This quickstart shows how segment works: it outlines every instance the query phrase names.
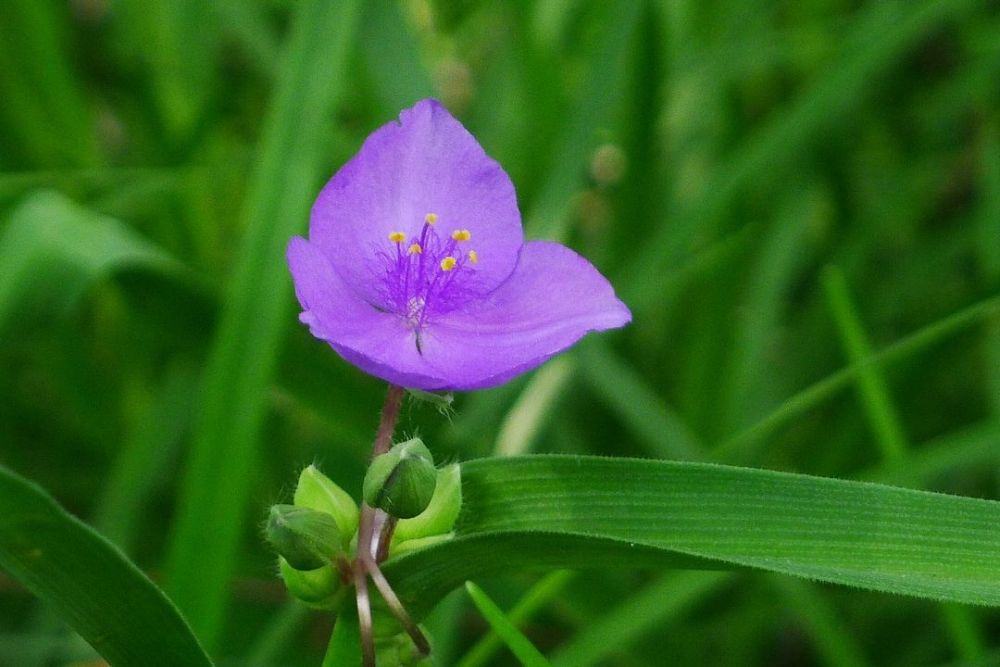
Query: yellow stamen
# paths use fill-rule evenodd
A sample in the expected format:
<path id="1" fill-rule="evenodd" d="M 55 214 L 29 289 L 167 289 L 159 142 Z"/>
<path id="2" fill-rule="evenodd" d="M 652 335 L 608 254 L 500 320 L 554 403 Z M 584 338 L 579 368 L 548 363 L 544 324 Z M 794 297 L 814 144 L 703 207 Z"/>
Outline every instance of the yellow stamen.
<path id="1" fill-rule="evenodd" d="M 418 243 L 414 243 L 408 247 L 408 254 L 422 254 L 422 247 Z"/>
<path id="2" fill-rule="evenodd" d="M 471 239 L 471 232 L 467 229 L 460 229 L 452 232 L 452 238 L 457 241 L 467 241 Z"/>
<path id="3" fill-rule="evenodd" d="M 468 257 L 471 263 L 473 264 L 477 264 L 478 262 L 478 253 L 474 250 L 470 250 L 468 253 Z"/>
<path id="4" fill-rule="evenodd" d="M 453 270 L 457 264 L 457 260 L 452 256 L 448 256 L 441 260 L 440 265 L 441 269 L 446 272 Z"/>
<path id="5" fill-rule="evenodd" d="M 438 215 L 434 213 L 427 213 L 425 216 L 425 222 L 432 225 L 436 223 L 438 219 Z"/>
<path id="6" fill-rule="evenodd" d="M 393 231 L 388 235 L 388 239 L 393 242 L 400 243 L 406 240 L 406 236 L 404 232 L 398 231 Z"/>

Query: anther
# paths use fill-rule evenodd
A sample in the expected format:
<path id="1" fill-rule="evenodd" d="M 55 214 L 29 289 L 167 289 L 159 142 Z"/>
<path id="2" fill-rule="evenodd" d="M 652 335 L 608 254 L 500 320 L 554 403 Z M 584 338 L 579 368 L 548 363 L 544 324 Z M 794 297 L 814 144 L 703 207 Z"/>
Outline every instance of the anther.
<path id="1" fill-rule="evenodd" d="M 418 254 L 422 254 L 422 248 L 419 243 L 414 243 L 409 246 L 407 251 L 409 255 Z"/>
<path id="2" fill-rule="evenodd" d="M 452 256 L 448 256 L 441 260 L 440 265 L 441 269 L 446 272 L 453 270 L 457 264 L 457 260 Z"/>
<path id="3" fill-rule="evenodd" d="M 469 250 L 468 255 L 469 261 L 473 264 L 477 264 L 478 262 L 478 253 L 474 250 Z"/>
<path id="4" fill-rule="evenodd" d="M 438 215 L 434 213 L 427 213 L 424 218 L 426 223 L 432 225 L 436 223 L 438 219 Z"/>
<path id="5" fill-rule="evenodd" d="M 406 236 L 404 232 L 398 231 L 393 231 L 388 235 L 388 239 L 393 242 L 400 243 L 406 240 Z"/>
<path id="6" fill-rule="evenodd" d="M 471 232 L 467 229 L 460 229 L 452 231 L 452 238 L 457 241 L 467 241 L 471 239 Z"/>

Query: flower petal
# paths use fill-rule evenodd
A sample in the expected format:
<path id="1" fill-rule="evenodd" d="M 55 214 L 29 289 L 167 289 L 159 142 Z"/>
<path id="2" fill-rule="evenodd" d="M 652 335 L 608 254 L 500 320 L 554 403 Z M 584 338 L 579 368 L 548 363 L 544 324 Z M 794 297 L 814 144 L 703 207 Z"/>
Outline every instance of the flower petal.
<path id="1" fill-rule="evenodd" d="M 427 390 L 468 390 L 495 386 L 537 366 L 573 344 L 588 332 L 620 327 L 632 319 L 628 308 L 616 297 L 610 284 L 589 262 L 564 246 L 539 240 L 524 244 L 517 268 L 510 278 L 491 294 L 465 308 L 436 320 L 418 336 L 398 315 L 382 312 L 363 300 L 346 285 L 312 243 L 296 237 L 289 246 L 289 259 L 298 297 L 305 311 L 301 317 L 315 336 L 328 342 L 343 358 L 368 373 L 402 386 Z"/>
<path id="2" fill-rule="evenodd" d="M 366 302 L 339 277 L 314 244 L 295 236 L 289 243 L 287 255 L 297 297 L 303 309 L 300 320 L 309 326 L 314 336 L 325 339 L 336 336 L 363 333 L 371 320 L 383 314 Z"/>
<path id="3" fill-rule="evenodd" d="M 513 269 L 524 238 L 513 184 L 498 163 L 488 156 L 468 131 L 435 100 L 424 100 L 400 114 L 400 121 L 387 124 L 368 137 L 358 154 L 339 170 L 323 189 L 312 209 L 309 240 L 316 244 L 339 275 L 374 304 L 382 298 L 377 286 L 383 275 L 384 263 L 376 253 L 396 250 L 389 240 L 390 233 L 402 232 L 408 241 L 418 238 L 427 213 L 437 214 L 436 232 L 447 241 L 454 230 L 469 230 L 472 238 L 462 242 L 464 252 L 475 249 L 477 260 L 475 265 L 477 292 L 486 294 L 508 277 Z"/>
<path id="4" fill-rule="evenodd" d="M 435 371 L 429 374 L 447 379 L 447 386 L 420 388 L 468 390 L 498 385 L 541 364 L 554 355 L 568 348 L 590 331 L 599 331 L 623 326 L 631 320 L 631 312 L 615 295 L 612 286 L 588 261 L 566 247 L 546 241 L 533 241 L 524 244 L 518 265 L 511 277 L 493 293 L 470 308 L 450 313 L 431 324 L 423 337 L 423 357 Z"/>
<path id="5" fill-rule="evenodd" d="M 368 373 L 393 383 L 411 387 L 438 386 L 446 381 L 429 374 L 434 372 L 416 352 L 414 333 L 406 328 L 398 316 L 379 310 L 367 302 L 340 278 L 314 243 L 295 236 L 290 242 L 287 254 L 297 297 L 303 309 L 299 319 L 309 326 L 312 335 L 327 342 L 346 360 Z"/>

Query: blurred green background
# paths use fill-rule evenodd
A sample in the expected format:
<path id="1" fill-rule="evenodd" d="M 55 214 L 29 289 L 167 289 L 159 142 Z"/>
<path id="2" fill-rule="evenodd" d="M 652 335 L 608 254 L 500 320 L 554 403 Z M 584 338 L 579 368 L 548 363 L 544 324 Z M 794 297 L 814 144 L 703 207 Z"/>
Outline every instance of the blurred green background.
<path id="1" fill-rule="evenodd" d="M 298 470 L 312 461 L 351 492 L 358 492 L 385 385 L 350 367 L 299 325 L 283 252 L 289 236 L 305 232 L 312 197 L 371 131 L 423 96 L 440 98 L 507 170 L 516 185 L 528 236 L 566 241 L 608 274 L 636 317 L 628 329 L 599 337 L 505 387 L 458 397 L 452 420 L 413 403 L 404 409 L 402 432 L 421 434 L 442 461 L 533 451 L 710 460 L 997 498 L 1000 463 L 1000 6 L 995 0 L 599 1 L 3 0 L 0 15 L 0 462 L 36 481 L 115 542 L 168 590 L 221 665 L 317 665 L 332 621 L 289 604 L 258 530 L 267 505 L 288 498 Z M 731 575 L 618 571 L 611 562 L 605 571 L 550 577 L 525 633 L 560 665 L 1000 665 L 1000 614 L 745 572 Z M 66 665 L 93 655 L 13 581 L 0 573 L 0 665 Z M 461 592 L 447 599 L 427 621 L 441 664 L 454 664 L 485 631 L 485 623 Z M 529 572 L 479 583 L 507 609 L 544 573 Z M 501 651 L 492 664 L 512 664 Z"/>

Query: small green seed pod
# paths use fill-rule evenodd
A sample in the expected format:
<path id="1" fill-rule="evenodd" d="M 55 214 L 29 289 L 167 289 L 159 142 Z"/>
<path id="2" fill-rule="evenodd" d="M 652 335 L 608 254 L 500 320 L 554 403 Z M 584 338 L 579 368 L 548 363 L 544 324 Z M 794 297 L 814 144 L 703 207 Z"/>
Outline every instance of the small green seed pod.
<path id="1" fill-rule="evenodd" d="M 394 543 L 446 534 L 452 530 L 458 517 L 462 505 L 461 469 L 458 464 L 452 464 L 437 471 L 437 481 L 434 494 L 426 510 L 415 517 L 401 520 L 397 523 L 393 538 Z"/>
<path id="2" fill-rule="evenodd" d="M 279 504 L 271 507 L 265 532 L 267 540 L 275 551 L 297 570 L 313 570 L 327 565 L 343 551 L 339 529 L 335 520 L 331 515 L 307 508 Z"/>
<path id="3" fill-rule="evenodd" d="M 283 558 L 279 558 L 279 572 L 290 594 L 294 597 L 317 609 L 335 609 L 346 593 L 346 589 L 343 585 L 335 569 L 331 566 L 326 566 L 312 570 L 304 571 L 295 569 Z"/>
<path id="4" fill-rule="evenodd" d="M 389 452 L 374 458 L 366 474 L 363 487 L 364 500 L 371 506 L 382 509 L 391 516 L 404 519 L 416 516 L 425 510 L 431 501 L 435 491 L 437 475 L 430 452 L 420 439 L 415 438 L 395 446 Z"/>

